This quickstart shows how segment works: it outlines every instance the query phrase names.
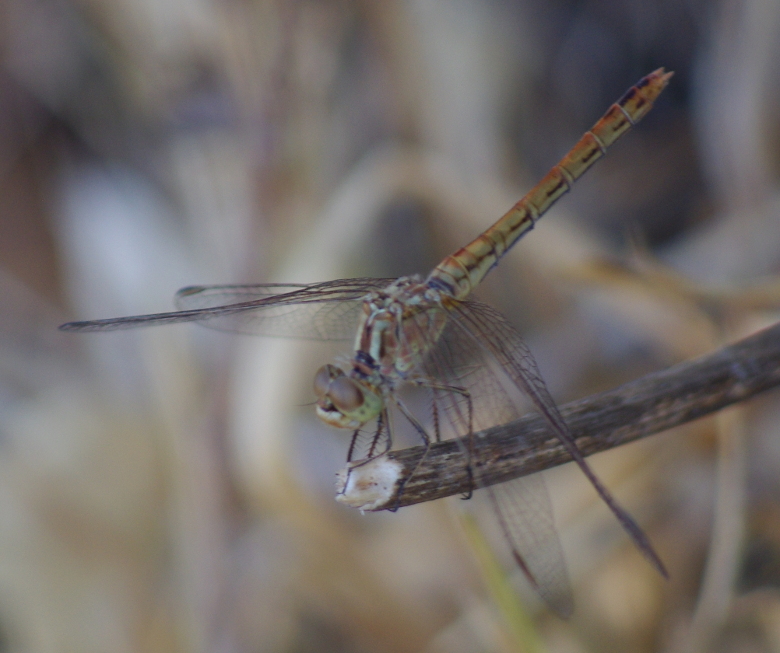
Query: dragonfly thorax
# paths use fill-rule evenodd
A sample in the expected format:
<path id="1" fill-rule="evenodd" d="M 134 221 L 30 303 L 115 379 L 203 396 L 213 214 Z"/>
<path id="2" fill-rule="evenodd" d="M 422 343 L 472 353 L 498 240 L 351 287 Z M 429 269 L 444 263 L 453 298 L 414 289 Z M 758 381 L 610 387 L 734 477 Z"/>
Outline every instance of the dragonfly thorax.
<path id="1" fill-rule="evenodd" d="M 447 311 L 443 308 L 441 294 L 439 290 L 426 283 L 418 276 L 400 278 L 381 291 L 374 291 L 366 297 L 355 343 L 356 359 L 360 353 L 368 359 L 376 362 L 376 368 L 383 378 L 401 380 L 417 367 L 442 333 L 447 321 Z"/>

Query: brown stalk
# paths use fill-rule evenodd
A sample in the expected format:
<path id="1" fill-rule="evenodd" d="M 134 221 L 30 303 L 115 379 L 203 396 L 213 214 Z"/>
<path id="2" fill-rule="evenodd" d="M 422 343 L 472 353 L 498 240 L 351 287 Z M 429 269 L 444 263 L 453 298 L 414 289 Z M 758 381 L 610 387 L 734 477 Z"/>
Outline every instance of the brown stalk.
<path id="1" fill-rule="evenodd" d="M 597 453 L 692 421 L 780 385 L 780 323 L 709 354 L 642 377 L 614 389 L 563 405 L 561 411 L 580 450 L 586 455 Z M 532 416 L 476 433 L 476 455 L 481 485 L 492 485 L 569 462 L 571 458 L 540 416 Z M 399 478 L 405 478 L 414 470 L 404 485 L 402 496 L 373 510 L 391 509 L 469 492 L 469 481 L 462 447 L 454 440 L 433 444 L 428 451 L 420 446 L 389 452 L 386 458 L 403 466 Z"/>

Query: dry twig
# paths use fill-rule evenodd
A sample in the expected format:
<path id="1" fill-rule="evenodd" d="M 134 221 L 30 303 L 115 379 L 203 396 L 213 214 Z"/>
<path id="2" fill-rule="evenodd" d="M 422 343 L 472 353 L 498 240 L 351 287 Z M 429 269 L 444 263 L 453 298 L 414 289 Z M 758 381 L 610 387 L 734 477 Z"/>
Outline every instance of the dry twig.
<path id="1" fill-rule="evenodd" d="M 563 405 L 561 411 L 581 451 L 587 456 L 692 421 L 735 403 L 743 401 L 780 384 L 780 323 L 705 356 L 650 374 L 606 392 Z M 420 446 L 394 451 L 366 463 L 351 464 L 348 474 L 342 472 L 338 500 L 366 510 L 390 509 L 468 492 L 469 484 L 462 447 L 455 440 L 433 444 L 429 450 Z M 570 462 L 571 458 L 540 416 L 528 416 L 511 423 L 491 428 L 476 434 L 480 484 L 487 486 Z M 406 482 L 399 502 L 394 491 L 396 480 L 408 478 L 412 469 L 414 473 Z"/>

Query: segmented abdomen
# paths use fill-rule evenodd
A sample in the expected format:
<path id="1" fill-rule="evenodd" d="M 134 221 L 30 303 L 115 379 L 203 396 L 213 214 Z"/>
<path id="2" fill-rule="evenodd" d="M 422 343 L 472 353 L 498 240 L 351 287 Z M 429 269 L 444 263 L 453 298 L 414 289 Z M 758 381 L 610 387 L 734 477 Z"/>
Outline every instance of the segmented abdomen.
<path id="1" fill-rule="evenodd" d="M 459 300 L 465 299 L 497 262 L 534 224 L 592 165 L 606 153 L 606 149 L 650 111 L 654 101 L 665 87 L 673 73 L 660 68 L 641 79 L 636 85 L 630 88 L 578 142 L 560 162 L 528 193 L 494 224 L 472 242 L 446 258 L 432 271 L 427 280 Z"/>

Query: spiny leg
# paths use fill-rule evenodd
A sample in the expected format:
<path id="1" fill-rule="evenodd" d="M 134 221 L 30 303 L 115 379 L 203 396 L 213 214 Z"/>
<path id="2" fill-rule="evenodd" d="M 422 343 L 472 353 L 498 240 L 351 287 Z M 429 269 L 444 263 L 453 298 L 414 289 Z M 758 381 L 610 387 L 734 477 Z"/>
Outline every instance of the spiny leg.
<path id="1" fill-rule="evenodd" d="M 441 435 L 439 423 L 438 404 L 437 402 L 436 391 L 434 391 L 434 396 L 432 404 L 432 414 L 436 443 L 441 442 Z M 474 484 L 472 470 L 470 462 L 467 462 L 466 468 L 469 479 L 469 490 L 465 495 L 461 497 L 464 501 L 470 499 L 473 495 Z M 469 452 L 469 461 L 471 455 Z"/>
<path id="2" fill-rule="evenodd" d="M 465 438 L 468 443 L 466 447 L 461 446 L 467 459 L 466 470 L 468 476 L 469 490 L 461 499 L 468 500 L 473 496 L 475 485 L 472 463 L 475 459 L 473 421 L 473 404 L 471 394 L 464 387 L 443 384 L 424 378 L 418 378 L 410 381 L 412 383 L 421 387 L 431 388 L 434 392 L 434 424 L 436 431 L 436 442 L 441 441 L 438 419 L 438 410 L 436 400 L 436 392 L 446 392 L 458 394 L 467 401 L 467 432 Z M 416 468 L 422 462 L 422 457 Z"/>
<path id="3" fill-rule="evenodd" d="M 386 410 L 383 410 L 379 415 L 377 419 L 376 431 L 370 447 L 369 446 L 368 458 L 374 458 L 385 453 L 390 450 L 392 444 L 390 434 L 389 427 L 387 430 L 385 450 L 379 454 L 376 453 L 376 449 L 381 441 L 383 433 L 386 427 Z"/>
<path id="4" fill-rule="evenodd" d="M 441 435 L 439 425 L 438 405 L 436 401 L 436 397 L 434 392 L 434 398 L 432 406 L 432 414 L 436 443 L 441 442 Z"/>
<path id="5" fill-rule="evenodd" d="M 348 451 L 347 462 L 351 462 L 353 458 L 353 454 L 355 453 L 355 449 L 360 435 L 360 429 L 356 429 L 353 433 Z"/>
<path id="6" fill-rule="evenodd" d="M 387 411 L 383 410 L 378 417 L 375 432 L 371 439 L 371 443 L 368 449 L 366 457 L 354 466 L 361 466 L 388 452 L 392 447 L 392 440 Z M 352 462 L 361 432 L 359 428 L 353 434 L 351 443 L 348 451 L 347 462 Z M 384 450 L 380 453 L 376 453 L 378 446 L 382 441 L 384 434 L 385 444 Z"/>
<path id="7" fill-rule="evenodd" d="M 403 490 L 407 482 L 414 474 L 429 452 L 431 444 L 431 439 L 424 427 L 414 416 L 411 412 L 395 394 L 391 394 L 393 402 L 420 435 L 423 441 L 425 447 L 425 451 L 413 468 L 400 482 L 396 493 L 395 506 L 389 510 L 394 511 L 398 509 Z"/>

